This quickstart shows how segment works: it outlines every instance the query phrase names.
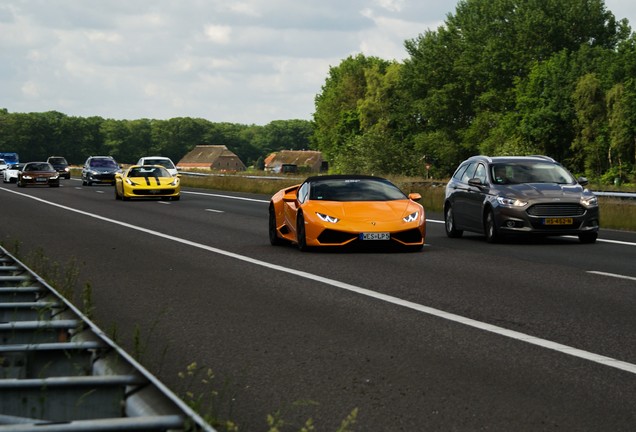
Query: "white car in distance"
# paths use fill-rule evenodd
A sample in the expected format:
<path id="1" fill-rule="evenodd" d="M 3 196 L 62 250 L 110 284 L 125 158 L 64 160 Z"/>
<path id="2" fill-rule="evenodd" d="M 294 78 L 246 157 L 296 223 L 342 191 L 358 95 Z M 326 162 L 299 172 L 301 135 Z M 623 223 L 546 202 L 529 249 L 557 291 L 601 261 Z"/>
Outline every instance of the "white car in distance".
<path id="1" fill-rule="evenodd" d="M 172 176 L 176 176 L 178 172 L 176 167 L 170 158 L 166 157 L 158 156 L 149 156 L 147 157 L 143 157 L 138 160 L 136 165 L 158 165 L 164 167 Z"/>
<path id="2" fill-rule="evenodd" d="M 10 167 L 2 171 L 3 183 L 16 183 L 18 178 L 18 174 L 25 164 L 23 163 L 18 163 L 20 164 L 13 165 Z"/>

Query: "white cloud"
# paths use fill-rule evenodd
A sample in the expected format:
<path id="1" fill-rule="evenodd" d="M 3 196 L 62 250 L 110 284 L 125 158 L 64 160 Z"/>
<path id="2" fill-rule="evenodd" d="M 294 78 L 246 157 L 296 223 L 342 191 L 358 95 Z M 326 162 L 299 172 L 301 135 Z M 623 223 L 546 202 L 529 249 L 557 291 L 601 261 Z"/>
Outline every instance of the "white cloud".
<path id="1" fill-rule="evenodd" d="M 39 96 L 39 92 L 38 87 L 35 82 L 30 81 L 28 81 L 23 84 L 21 89 L 23 94 L 28 98 L 35 98 Z"/>
<path id="2" fill-rule="evenodd" d="M 212 42 L 220 44 L 225 44 L 229 43 L 231 39 L 232 29 L 230 26 L 220 25 L 213 25 L 211 24 L 204 27 L 204 33 L 207 39 Z"/>
<path id="3" fill-rule="evenodd" d="M 328 0 L 305 2 L 294 0 L 180 0 L 110 0 L 106 2 L 95 0 L 3 0 L 0 4 L 0 91 L 3 96 L 1 108 L 14 112 L 59 110 L 69 115 L 135 119 L 142 118 L 200 117 L 215 121 L 264 124 L 277 119 L 310 118 L 314 110 L 314 99 L 326 79 L 330 66 L 336 66 L 347 56 L 358 53 L 399 60 L 406 58 L 403 42 L 442 24 L 448 13 L 454 13 L 455 1 L 429 0 Z M 636 3 L 625 0 L 606 0 L 606 5 L 617 17 L 636 22 Z"/>
<path id="4" fill-rule="evenodd" d="M 404 0 L 377 0 L 377 4 L 381 7 L 387 10 L 395 12 L 399 12 L 403 9 L 405 2 Z"/>

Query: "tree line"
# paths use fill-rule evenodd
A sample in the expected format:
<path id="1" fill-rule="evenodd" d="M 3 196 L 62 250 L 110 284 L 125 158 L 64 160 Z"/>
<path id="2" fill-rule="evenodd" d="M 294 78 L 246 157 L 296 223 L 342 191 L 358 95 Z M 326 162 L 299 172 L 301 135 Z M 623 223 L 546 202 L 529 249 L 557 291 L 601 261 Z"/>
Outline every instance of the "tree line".
<path id="1" fill-rule="evenodd" d="M 544 154 L 555 158 L 576 173 L 603 181 L 636 180 L 636 36 L 625 19 L 618 21 L 602 0 L 460 0 L 441 26 L 403 42 L 408 56 L 401 62 L 360 54 L 348 57 L 331 68 L 316 98 L 313 120 L 278 120 L 264 126 L 218 123 L 196 118 L 121 120 L 73 117 L 57 112 L 19 114 L 0 110 L 0 151 L 17 151 L 26 159 L 41 158 L 54 153 L 64 155 L 75 164 L 92 154 L 109 154 L 124 162 L 135 162 L 140 155 L 159 154 L 178 160 L 197 144 L 224 144 L 248 165 L 262 166 L 262 161 L 270 152 L 285 149 L 319 149 L 334 172 L 394 174 L 443 178 L 449 176 L 460 161 L 474 154 L 503 155 Z"/>
<path id="2" fill-rule="evenodd" d="M 331 68 L 316 102 L 314 143 L 328 156 L 335 170 L 422 175 L 428 166 L 435 177 L 449 176 L 460 160 L 475 154 L 502 155 L 544 154 L 555 158 L 575 172 L 597 179 L 612 180 L 617 177 L 634 181 L 636 160 L 636 39 L 626 20 L 617 20 L 601 0 L 461 0 L 442 26 L 405 42 L 408 57 L 401 63 L 362 55 L 352 56 Z"/>
<path id="3" fill-rule="evenodd" d="M 22 160 L 44 160 L 51 155 L 62 155 L 72 164 L 82 164 L 89 155 L 112 155 L 119 163 L 135 163 L 141 156 L 160 155 L 169 157 L 176 163 L 198 144 L 227 145 L 247 166 L 262 163 L 263 158 L 272 152 L 284 149 L 300 150 L 309 148 L 313 130 L 311 122 L 304 120 L 277 120 L 263 126 L 228 123 L 215 123 L 204 119 L 184 117 L 165 120 L 140 119 L 136 120 L 117 120 L 98 117 L 73 117 L 54 111 L 39 113 L 12 113 L 0 108 L 0 151 L 17 152 Z"/>

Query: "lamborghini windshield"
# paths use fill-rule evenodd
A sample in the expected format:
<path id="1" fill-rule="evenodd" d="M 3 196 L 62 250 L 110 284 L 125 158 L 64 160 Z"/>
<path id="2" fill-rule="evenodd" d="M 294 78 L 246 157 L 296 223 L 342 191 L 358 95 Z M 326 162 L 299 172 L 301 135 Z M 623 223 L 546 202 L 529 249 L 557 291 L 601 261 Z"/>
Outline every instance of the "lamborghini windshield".
<path id="1" fill-rule="evenodd" d="M 404 193 L 389 181 L 382 179 L 356 178 L 341 178 L 335 179 L 317 180 L 311 183 L 310 196 L 310 200 L 335 201 L 386 201 L 407 199 Z"/>

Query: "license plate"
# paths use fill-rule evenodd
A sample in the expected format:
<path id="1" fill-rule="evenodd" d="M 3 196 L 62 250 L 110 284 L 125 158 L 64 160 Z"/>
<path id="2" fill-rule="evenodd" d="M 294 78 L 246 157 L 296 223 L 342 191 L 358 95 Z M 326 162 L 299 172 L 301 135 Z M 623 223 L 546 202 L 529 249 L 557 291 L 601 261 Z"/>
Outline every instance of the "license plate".
<path id="1" fill-rule="evenodd" d="M 359 237 L 361 241 L 362 240 L 390 240 L 390 233 L 361 233 Z"/>
<path id="2" fill-rule="evenodd" d="M 38 177 L 37 179 L 36 177 L 36 182 L 47 182 L 48 180 L 49 179 L 45 178 Z"/>
<path id="3" fill-rule="evenodd" d="M 544 225 L 569 225 L 573 224 L 573 218 L 548 218 L 544 219 Z"/>

